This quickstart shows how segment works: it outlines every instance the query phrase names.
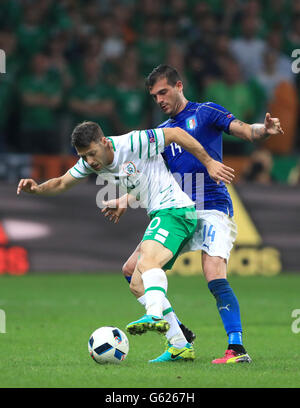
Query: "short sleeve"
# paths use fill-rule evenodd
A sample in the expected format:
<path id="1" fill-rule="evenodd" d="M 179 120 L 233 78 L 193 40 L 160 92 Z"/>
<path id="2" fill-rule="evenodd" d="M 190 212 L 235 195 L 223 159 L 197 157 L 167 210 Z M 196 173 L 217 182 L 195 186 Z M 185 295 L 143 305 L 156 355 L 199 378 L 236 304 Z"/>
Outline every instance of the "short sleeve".
<path id="1" fill-rule="evenodd" d="M 165 145 L 165 138 L 163 129 L 157 128 L 159 129 L 152 129 L 132 132 L 130 135 L 130 148 L 132 152 L 137 154 L 140 159 L 145 160 L 160 154 L 164 151 Z"/>
<path id="2" fill-rule="evenodd" d="M 210 102 L 208 102 L 204 104 L 207 112 L 206 119 L 208 125 L 212 125 L 218 129 L 223 131 L 227 133 L 228 134 L 230 134 L 229 127 L 231 122 L 235 119 L 236 119 L 234 115 L 223 107 L 217 104 Z"/>
<path id="3" fill-rule="evenodd" d="M 93 172 L 89 167 L 84 161 L 81 157 L 76 164 L 69 170 L 69 172 L 73 177 L 77 179 L 81 179 L 86 177 L 93 173 Z"/>

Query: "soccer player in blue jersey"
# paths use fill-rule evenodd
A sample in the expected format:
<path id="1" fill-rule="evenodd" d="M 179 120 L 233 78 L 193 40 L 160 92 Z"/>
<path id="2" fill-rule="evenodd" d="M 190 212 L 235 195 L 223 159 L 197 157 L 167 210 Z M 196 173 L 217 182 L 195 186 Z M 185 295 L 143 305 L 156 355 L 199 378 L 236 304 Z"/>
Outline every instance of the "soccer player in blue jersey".
<path id="1" fill-rule="evenodd" d="M 217 183 L 211 179 L 205 167 L 194 157 L 176 144 L 171 144 L 165 149 L 163 156 L 171 172 L 180 175 L 182 186 L 184 190 L 196 204 L 198 219 L 198 226 L 196 232 L 183 251 L 202 250 L 202 268 L 210 291 L 215 298 L 219 313 L 228 337 L 228 346 L 223 357 L 211 361 L 217 364 L 227 363 L 252 362 L 243 345 L 242 331 L 239 303 L 227 279 L 227 264 L 237 233 L 236 225 L 233 218 L 233 208 L 231 199 L 226 186 L 223 182 Z M 159 127 L 180 127 L 185 130 L 198 140 L 214 160 L 222 161 L 222 131 L 247 141 L 252 142 L 262 141 L 273 135 L 284 134 L 278 118 L 273 118 L 267 113 L 263 124 L 248 124 L 241 121 L 223 107 L 212 102 L 197 103 L 188 101 L 185 97 L 183 91 L 183 83 L 177 71 L 168 65 L 160 65 L 151 72 L 146 81 L 146 85 L 154 100 L 165 114 L 170 118 Z M 139 246 L 123 266 L 123 273 L 130 282 L 130 287 L 132 292 L 142 304 L 144 291 L 140 277 L 135 271 L 135 266 L 138 258 Z M 110 204 L 102 211 L 116 223 L 125 210 L 119 206 L 114 208 Z M 171 346 L 166 351 L 154 361 L 158 362 L 171 361 L 175 350 Z M 204 190 L 201 181 L 204 177 Z M 204 175 L 197 179 L 197 175 Z"/>

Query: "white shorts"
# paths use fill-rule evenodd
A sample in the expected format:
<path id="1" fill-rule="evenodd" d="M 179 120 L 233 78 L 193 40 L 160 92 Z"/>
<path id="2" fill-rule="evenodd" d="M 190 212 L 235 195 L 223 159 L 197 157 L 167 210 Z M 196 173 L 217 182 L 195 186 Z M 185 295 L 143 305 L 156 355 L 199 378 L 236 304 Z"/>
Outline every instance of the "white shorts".
<path id="1" fill-rule="evenodd" d="M 233 218 L 218 210 L 199 210 L 197 212 L 198 222 L 196 230 L 193 236 L 182 249 L 181 254 L 185 253 L 185 252 L 201 250 L 206 252 L 209 256 L 218 256 L 223 258 L 229 260 L 230 253 L 237 235 L 237 226 Z"/>

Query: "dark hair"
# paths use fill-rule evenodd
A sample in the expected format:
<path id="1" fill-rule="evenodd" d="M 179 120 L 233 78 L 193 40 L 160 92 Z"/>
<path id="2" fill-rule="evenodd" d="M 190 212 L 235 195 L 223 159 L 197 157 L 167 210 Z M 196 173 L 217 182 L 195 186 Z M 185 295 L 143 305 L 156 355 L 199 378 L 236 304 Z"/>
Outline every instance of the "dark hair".
<path id="1" fill-rule="evenodd" d="M 97 142 L 101 140 L 104 135 L 102 130 L 100 126 L 96 123 L 91 121 L 84 121 L 76 126 L 73 131 L 71 137 L 71 142 L 72 146 L 81 148 L 85 148 L 89 146 L 93 142 Z"/>
<path id="2" fill-rule="evenodd" d="M 167 79 L 167 83 L 172 86 L 175 86 L 178 81 L 182 81 L 182 80 L 176 69 L 166 64 L 162 64 L 153 69 L 153 70 L 148 76 L 146 79 L 146 83 L 145 84 L 148 90 L 154 86 L 156 82 L 160 79 L 165 78 Z"/>

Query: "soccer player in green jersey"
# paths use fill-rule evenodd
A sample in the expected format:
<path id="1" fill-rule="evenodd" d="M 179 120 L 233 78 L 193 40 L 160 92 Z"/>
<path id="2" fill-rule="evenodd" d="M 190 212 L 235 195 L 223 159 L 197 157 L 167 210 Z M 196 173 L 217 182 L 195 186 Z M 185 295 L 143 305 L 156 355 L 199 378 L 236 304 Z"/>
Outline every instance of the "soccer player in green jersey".
<path id="1" fill-rule="evenodd" d="M 141 318 L 127 325 L 127 331 L 132 334 L 141 334 L 149 330 L 155 330 L 165 334 L 169 329 L 169 323 L 162 317 L 165 306 L 168 282 L 164 269 L 170 269 L 182 248 L 192 236 L 195 230 L 197 222 L 194 202 L 182 190 L 166 166 L 161 154 L 168 145 L 175 142 L 191 153 L 205 165 L 211 177 L 217 182 L 224 181 L 230 183 L 233 178 L 234 170 L 213 159 L 208 155 L 199 142 L 181 128 L 154 129 L 142 131 L 133 131 L 119 137 L 105 137 L 99 125 L 94 122 L 83 122 L 75 127 L 72 134 L 72 144 L 76 149 L 80 158 L 76 164 L 63 176 L 38 184 L 33 179 L 21 179 L 18 186 L 17 195 L 22 191 L 39 195 L 51 195 L 61 193 L 77 184 L 92 173 L 96 173 L 109 182 L 119 185 L 129 192 L 129 196 L 139 200 L 141 207 L 146 208 L 151 221 L 146 230 L 140 248 L 140 255 L 135 269 L 141 276 L 145 289 L 146 314 Z M 193 346 L 187 342 L 181 332 L 176 338 L 182 347 L 177 348 L 174 359 L 183 356 L 190 360 L 194 358 Z"/>

